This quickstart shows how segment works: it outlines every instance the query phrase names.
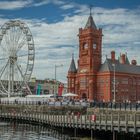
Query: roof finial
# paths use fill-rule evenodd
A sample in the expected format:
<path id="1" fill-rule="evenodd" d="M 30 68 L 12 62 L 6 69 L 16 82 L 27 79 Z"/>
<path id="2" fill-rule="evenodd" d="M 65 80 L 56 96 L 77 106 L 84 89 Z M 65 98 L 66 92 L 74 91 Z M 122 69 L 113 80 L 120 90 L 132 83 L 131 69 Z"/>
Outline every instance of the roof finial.
<path id="1" fill-rule="evenodd" d="M 90 11 L 90 17 L 89 15 L 88 20 L 85 26 L 85 29 L 90 28 L 97 29 L 97 28 L 94 22 L 92 15 L 92 11 L 91 11 L 93 6 L 91 5 L 89 5 Z"/>
<path id="2" fill-rule="evenodd" d="M 93 5 L 91 5 L 89 6 L 90 10 L 90 16 L 92 16 L 92 9 Z"/>
<path id="3" fill-rule="evenodd" d="M 74 53 L 72 53 L 72 59 L 74 59 Z"/>

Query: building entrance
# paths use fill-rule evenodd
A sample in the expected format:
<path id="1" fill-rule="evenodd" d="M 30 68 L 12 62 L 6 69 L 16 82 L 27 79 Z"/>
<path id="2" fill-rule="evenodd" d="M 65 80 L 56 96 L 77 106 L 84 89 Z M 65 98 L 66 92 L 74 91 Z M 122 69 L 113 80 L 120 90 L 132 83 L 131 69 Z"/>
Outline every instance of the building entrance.
<path id="1" fill-rule="evenodd" d="M 82 99 L 87 99 L 86 93 L 82 93 Z"/>

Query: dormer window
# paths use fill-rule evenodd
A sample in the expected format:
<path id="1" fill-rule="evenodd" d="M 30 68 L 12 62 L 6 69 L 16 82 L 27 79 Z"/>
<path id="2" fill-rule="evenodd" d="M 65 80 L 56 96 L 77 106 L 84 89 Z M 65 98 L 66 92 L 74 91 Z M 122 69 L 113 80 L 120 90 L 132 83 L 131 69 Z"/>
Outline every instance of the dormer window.
<path id="1" fill-rule="evenodd" d="M 96 49 L 97 48 L 97 44 L 93 43 L 93 49 Z"/>

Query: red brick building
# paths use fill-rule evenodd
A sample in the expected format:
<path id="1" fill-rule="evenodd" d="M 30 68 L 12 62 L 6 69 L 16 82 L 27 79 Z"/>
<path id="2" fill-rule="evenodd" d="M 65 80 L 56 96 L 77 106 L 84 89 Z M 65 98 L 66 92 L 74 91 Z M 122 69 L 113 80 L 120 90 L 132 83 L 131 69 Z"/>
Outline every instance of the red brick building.
<path id="1" fill-rule="evenodd" d="M 140 66 L 138 66 L 136 60 L 132 60 L 130 64 L 126 54 L 121 54 L 117 60 L 115 56 L 115 51 L 112 51 L 111 54 L 110 58 L 106 58 L 105 62 L 102 65 L 102 29 L 98 29 L 95 24 L 93 18 L 90 13 L 88 20 L 84 29 L 80 28 L 79 31 L 79 51 L 78 68 L 76 68 L 73 56 L 72 59 L 69 70 L 68 71 L 68 92 L 70 92 L 78 94 L 80 99 L 82 98 L 86 98 L 90 100 L 103 101 L 107 102 L 108 101 L 113 101 L 120 102 L 129 101 L 134 102 L 140 100 Z"/>

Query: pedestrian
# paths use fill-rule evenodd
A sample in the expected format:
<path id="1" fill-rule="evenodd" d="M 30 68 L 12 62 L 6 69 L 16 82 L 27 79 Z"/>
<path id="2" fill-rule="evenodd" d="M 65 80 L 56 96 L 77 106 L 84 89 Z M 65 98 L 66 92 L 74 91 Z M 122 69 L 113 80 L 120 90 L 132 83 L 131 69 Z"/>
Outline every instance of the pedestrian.
<path id="1" fill-rule="evenodd" d="M 77 112 L 77 117 L 79 120 L 80 116 L 80 112 Z"/>

